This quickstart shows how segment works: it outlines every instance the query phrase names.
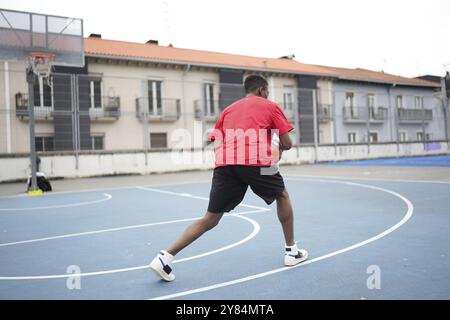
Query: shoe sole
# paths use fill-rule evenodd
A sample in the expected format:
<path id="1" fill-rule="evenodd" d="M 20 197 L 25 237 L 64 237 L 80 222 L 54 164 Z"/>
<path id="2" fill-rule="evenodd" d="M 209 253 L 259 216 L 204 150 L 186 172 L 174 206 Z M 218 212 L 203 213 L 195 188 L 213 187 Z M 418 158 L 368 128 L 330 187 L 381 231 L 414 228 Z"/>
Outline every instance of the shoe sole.
<path id="1" fill-rule="evenodd" d="M 173 278 L 169 278 L 163 274 L 162 274 L 157 270 L 159 269 L 157 269 L 151 265 L 150 264 L 150 269 L 160 278 L 165 281 L 170 282 L 174 280 L 175 280 L 175 275 L 173 275 Z"/>
<path id="2" fill-rule="evenodd" d="M 305 256 L 304 256 L 300 259 L 294 260 L 290 262 L 285 262 L 285 266 L 294 266 L 299 264 L 307 260 L 308 258 L 308 252 L 306 252 Z"/>

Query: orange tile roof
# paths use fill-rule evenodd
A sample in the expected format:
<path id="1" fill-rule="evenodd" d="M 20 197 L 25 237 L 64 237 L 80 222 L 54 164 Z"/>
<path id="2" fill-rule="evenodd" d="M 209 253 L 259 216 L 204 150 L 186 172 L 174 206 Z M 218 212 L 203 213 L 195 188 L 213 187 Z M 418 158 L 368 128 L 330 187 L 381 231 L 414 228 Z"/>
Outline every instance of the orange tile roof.
<path id="1" fill-rule="evenodd" d="M 304 64 L 294 60 L 267 58 L 198 50 L 186 49 L 160 45 L 109 40 L 98 38 L 85 38 L 85 53 L 87 56 L 100 57 L 112 57 L 139 60 L 159 61 L 169 63 L 188 63 L 200 65 L 205 65 L 265 71 L 282 72 L 297 74 L 325 76 L 336 78 L 354 80 L 387 83 L 393 83 L 418 86 L 433 87 L 438 86 L 434 83 L 423 80 L 406 78 L 368 70 L 358 69 L 351 69 L 328 67 L 316 65 Z"/>
<path id="2" fill-rule="evenodd" d="M 383 72 L 379 72 L 360 68 L 352 69 L 333 67 L 328 67 L 322 66 L 322 67 L 338 74 L 339 79 L 346 80 L 366 81 L 381 83 L 386 83 L 402 85 L 422 86 L 427 87 L 440 87 L 440 85 L 430 81 L 414 78 L 408 78 L 390 74 Z"/>
<path id="3" fill-rule="evenodd" d="M 85 38 L 85 53 L 89 56 L 113 56 L 137 59 L 135 58 L 168 62 L 176 62 L 219 66 L 274 71 L 323 75 L 333 75 L 324 68 L 317 66 L 303 64 L 293 60 L 268 58 L 248 56 L 206 51 L 187 49 L 150 44 L 146 44 L 94 38 Z"/>

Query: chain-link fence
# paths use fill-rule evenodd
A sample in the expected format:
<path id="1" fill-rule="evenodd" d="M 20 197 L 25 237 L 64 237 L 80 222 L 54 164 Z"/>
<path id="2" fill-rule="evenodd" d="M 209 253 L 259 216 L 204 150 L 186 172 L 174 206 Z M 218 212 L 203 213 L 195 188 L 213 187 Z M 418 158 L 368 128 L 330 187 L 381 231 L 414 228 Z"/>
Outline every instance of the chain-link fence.
<path id="1" fill-rule="evenodd" d="M 142 75 L 143 71 L 129 72 L 107 76 L 108 66 L 104 66 L 105 72 L 101 73 L 101 66 L 96 66 L 99 72 L 95 68 L 91 74 L 67 74 L 54 72 L 49 79 L 40 79 L 34 84 L 35 140 L 36 150 L 40 153 L 117 153 L 121 152 L 200 148 L 208 146 L 206 135 L 213 127 L 221 111 L 234 101 L 245 95 L 242 84 L 221 83 L 217 76 L 208 73 L 197 75 L 182 70 L 179 75 L 167 70 L 155 72 L 156 76 Z M 373 144 L 419 142 L 425 143 L 449 140 L 448 113 L 445 109 L 439 92 L 427 88 L 397 87 L 374 85 L 345 84 L 320 81 L 315 89 L 299 88 L 295 78 L 282 77 L 269 80 L 269 99 L 277 103 L 296 129 L 292 135 L 296 145 L 322 145 Z M 13 154 L 28 153 L 30 148 L 28 94 L 24 70 L 11 68 L 5 77 L 5 70 L 1 70 L 0 105 L 0 154 Z"/>

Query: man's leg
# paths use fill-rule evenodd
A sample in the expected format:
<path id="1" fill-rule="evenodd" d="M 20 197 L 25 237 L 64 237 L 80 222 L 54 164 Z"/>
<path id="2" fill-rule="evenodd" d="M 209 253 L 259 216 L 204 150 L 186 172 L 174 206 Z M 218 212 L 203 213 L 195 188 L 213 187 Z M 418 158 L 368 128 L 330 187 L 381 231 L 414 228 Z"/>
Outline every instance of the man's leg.
<path id="1" fill-rule="evenodd" d="M 293 215 L 293 211 L 289 195 L 286 189 L 284 189 L 283 193 L 276 199 L 277 203 L 277 212 L 279 220 L 282 226 L 283 231 L 287 247 L 288 246 L 292 246 L 295 244 L 294 239 L 294 229 L 293 224 L 294 220 Z"/>
<path id="2" fill-rule="evenodd" d="M 179 252 L 198 238 L 204 233 L 215 227 L 219 222 L 223 215 L 223 213 L 212 213 L 208 211 L 203 218 L 191 224 L 183 233 L 170 247 L 167 251 L 174 256 Z"/>

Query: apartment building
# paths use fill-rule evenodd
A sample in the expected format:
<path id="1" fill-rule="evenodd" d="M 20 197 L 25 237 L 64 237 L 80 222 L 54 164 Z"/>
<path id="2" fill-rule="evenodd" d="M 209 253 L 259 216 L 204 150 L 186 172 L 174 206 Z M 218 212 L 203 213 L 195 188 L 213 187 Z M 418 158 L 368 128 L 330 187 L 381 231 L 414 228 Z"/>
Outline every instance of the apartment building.
<path id="1" fill-rule="evenodd" d="M 440 97 L 439 86 L 434 83 L 423 81 L 419 79 L 410 79 L 374 71 L 359 69 L 329 68 L 337 72 L 341 76 L 333 81 L 333 102 L 335 118 L 334 139 L 337 143 L 359 143 L 402 142 L 446 140 L 445 134 L 446 130 L 445 113 Z"/>
<path id="2" fill-rule="evenodd" d="M 421 138 L 433 139 L 441 136 L 442 125 L 433 96 L 439 86 L 426 80 L 404 78 L 361 69 L 354 70 L 302 64 L 288 57 L 274 59 L 186 49 L 160 45 L 155 41 L 136 43 L 102 39 L 100 35 L 92 35 L 85 39 L 86 62 L 84 68 L 55 67 L 49 82 L 41 78 L 34 85 L 34 100 L 36 119 L 36 150 L 47 152 L 103 150 L 116 152 L 160 148 L 190 148 L 203 146 L 205 142 L 204 134 L 213 127 L 221 110 L 234 101 L 244 96 L 243 81 L 248 74 L 260 74 L 268 79 L 270 99 L 278 103 L 295 127 L 295 142 L 300 143 L 357 143 L 366 141 L 368 136 L 372 142 L 403 140 L 415 140 Z M 3 62 L 0 79 L 0 153 L 25 153 L 29 151 L 28 114 L 28 99 L 24 63 Z M 182 139 L 183 132 L 191 135 L 191 139 Z"/>

